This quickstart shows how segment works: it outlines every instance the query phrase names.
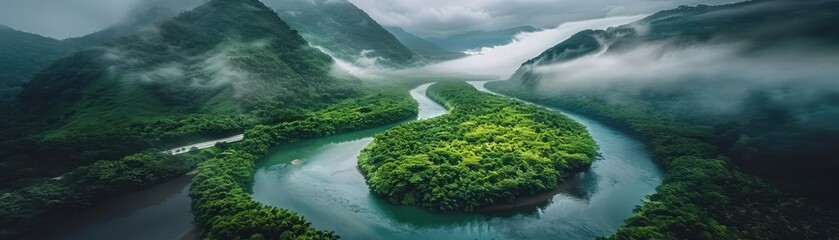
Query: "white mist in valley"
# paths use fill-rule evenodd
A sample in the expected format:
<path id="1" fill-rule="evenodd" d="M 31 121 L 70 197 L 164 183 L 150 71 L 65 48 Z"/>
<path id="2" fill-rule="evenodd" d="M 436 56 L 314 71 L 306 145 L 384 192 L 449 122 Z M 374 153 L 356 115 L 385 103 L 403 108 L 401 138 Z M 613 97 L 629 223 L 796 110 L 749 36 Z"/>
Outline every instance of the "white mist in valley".
<path id="1" fill-rule="evenodd" d="M 467 57 L 426 66 L 422 70 L 438 73 L 463 73 L 475 75 L 488 75 L 506 78 L 513 74 L 523 63 L 570 37 L 577 32 L 589 29 L 602 29 L 627 24 L 639 20 L 647 15 L 612 17 L 564 23 L 555 28 L 537 32 L 523 33 L 517 35 L 512 43 L 502 46 L 485 48 Z"/>
<path id="2" fill-rule="evenodd" d="M 611 51 L 585 56 L 571 61 L 534 67 L 532 71 L 538 75 L 537 88 L 541 92 L 556 94 L 577 92 L 608 96 L 609 100 L 618 103 L 647 98 L 668 98 L 671 103 L 665 106 L 692 109 L 694 113 L 712 117 L 722 117 L 739 114 L 753 105 L 756 99 L 777 107 L 787 109 L 800 120 L 813 123 L 822 122 L 818 126 L 828 126 L 839 114 L 839 108 L 826 100 L 839 96 L 839 82 L 835 81 L 839 73 L 839 55 L 835 50 L 802 44 L 792 44 L 754 51 L 749 42 L 693 45 L 686 47 L 664 41 L 637 46 L 629 50 Z"/>

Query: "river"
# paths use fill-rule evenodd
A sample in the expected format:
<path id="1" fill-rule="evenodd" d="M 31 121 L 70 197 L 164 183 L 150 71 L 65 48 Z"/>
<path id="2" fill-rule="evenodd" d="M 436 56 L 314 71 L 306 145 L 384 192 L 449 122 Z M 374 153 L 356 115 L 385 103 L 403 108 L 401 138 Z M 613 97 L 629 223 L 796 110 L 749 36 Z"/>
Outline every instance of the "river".
<path id="1" fill-rule="evenodd" d="M 412 207 L 397 206 L 380 200 L 371 193 L 356 167 L 356 158 L 362 149 L 373 140 L 373 136 L 395 126 L 393 125 L 277 146 L 258 163 L 252 190 L 253 196 L 259 202 L 299 212 L 320 229 L 334 231 L 344 239 L 557 239 L 588 239 L 612 233 L 632 214 L 632 209 L 661 182 L 661 173 L 653 163 L 649 154 L 639 142 L 613 129 L 581 116 L 565 113 L 587 127 L 599 146 L 600 157 L 589 170 L 564 184 L 561 190 L 548 200 L 534 205 L 504 212 L 473 214 L 439 214 Z M 191 176 L 183 176 L 172 181 L 108 202 L 76 216 L 49 225 L 37 233 L 34 239 L 180 239 L 193 228 L 188 193 Z M 420 103 L 418 120 L 432 118 L 446 113 L 446 109 L 425 96 L 425 89 L 431 84 L 425 84 L 411 91 L 411 95 Z M 483 82 L 471 82 L 480 90 L 484 91 Z M 290 164 L 294 160 L 300 160 L 299 165 Z"/>
<path id="2" fill-rule="evenodd" d="M 569 181 L 560 192 L 545 202 L 512 211 L 476 214 L 448 214 L 432 213 L 418 208 L 393 205 L 379 199 L 370 192 L 362 176 L 356 169 L 356 158 L 362 149 L 373 140 L 373 136 L 390 128 L 391 126 L 278 146 L 258 164 L 253 187 L 253 197 L 260 202 L 298 212 L 311 221 L 316 228 L 334 231 L 344 239 L 586 239 L 611 234 L 632 214 L 632 210 L 661 182 L 661 173 L 642 144 L 622 133 L 584 117 L 565 113 L 585 125 L 599 145 L 600 157 L 588 171 Z M 424 96 L 426 85 L 412 91 L 412 95 L 420 102 L 420 120 L 444 114 L 446 110 Z M 483 82 L 472 82 L 484 92 Z M 301 160 L 301 165 L 289 164 L 294 160 Z"/>

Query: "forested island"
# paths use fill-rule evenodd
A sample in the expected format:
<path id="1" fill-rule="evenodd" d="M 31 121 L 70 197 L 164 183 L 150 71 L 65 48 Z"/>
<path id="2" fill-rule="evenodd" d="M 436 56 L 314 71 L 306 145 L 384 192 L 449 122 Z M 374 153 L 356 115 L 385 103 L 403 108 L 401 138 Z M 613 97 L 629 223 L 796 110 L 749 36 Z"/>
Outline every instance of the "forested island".
<path id="1" fill-rule="evenodd" d="M 515 201 L 519 197 L 531 195 L 556 188 L 560 181 L 590 166 L 596 155 L 596 144 L 583 126 L 560 114 L 498 96 L 479 92 L 466 82 L 440 82 L 428 88 L 429 97 L 444 104 L 450 110 L 449 114 L 428 120 L 408 123 L 392 129 L 375 137 L 375 141 L 366 148 L 359 157 L 358 165 L 373 192 L 394 203 L 421 207 L 436 211 L 473 211 L 479 207 L 495 203 Z"/>

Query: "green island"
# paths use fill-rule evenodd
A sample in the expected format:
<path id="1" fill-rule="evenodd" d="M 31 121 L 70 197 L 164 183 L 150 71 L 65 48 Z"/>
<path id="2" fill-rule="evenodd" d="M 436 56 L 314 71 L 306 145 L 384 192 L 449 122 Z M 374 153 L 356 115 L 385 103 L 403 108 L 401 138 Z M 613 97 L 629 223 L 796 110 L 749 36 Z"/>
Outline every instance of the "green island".
<path id="1" fill-rule="evenodd" d="M 537 94 L 510 81 L 488 83 L 486 87 L 499 93 L 535 102 L 559 107 L 588 116 L 625 131 L 639 138 L 651 149 L 656 161 L 665 171 L 664 181 L 644 203 L 636 208 L 634 213 L 616 233 L 603 239 L 829 239 L 839 233 L 839 223 L 832 214 L 804 199 L 793 197 L 780 191 L 758 178 L 738 171 L 716 146 L 708 142 L 714 134 L 713 128 L 688 123 L 665 113 L 637 104 L 617 104 L 598 96 L 572 94 L 556 95 Z"/>
<path id="2" fill-rule="evenodd" d="M 444 104 L 450 110 L 449 114 L 432 119 L 404 124 L 376 136 L 374 141 L 359 156 L 358 165 L 373 192 L 394 203 L 417 206 L 437 211 L 473 211 L 480 207 L 503 202 L 512 202 L 518 198 L 557 188 L 560 181 L 590 166 L 596 154 L 596 144 L 583 126 L 560 114 L 498 96 L 480 92 L 465 82 L 440 82 L 428 88 L 429 97 Z"/>

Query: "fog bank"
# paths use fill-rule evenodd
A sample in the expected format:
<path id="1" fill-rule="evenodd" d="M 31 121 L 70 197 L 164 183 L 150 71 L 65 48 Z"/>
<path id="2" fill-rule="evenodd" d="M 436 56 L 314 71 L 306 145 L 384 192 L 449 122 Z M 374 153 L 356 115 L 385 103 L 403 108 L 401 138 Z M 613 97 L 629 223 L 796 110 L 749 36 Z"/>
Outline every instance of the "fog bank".
<path id="1" fill-rule="evenodd" d="M 438 73 L 463 73 L 477 75 L 489 75 L 506 78 L 513 74 L 521 64 L 545 51 L 580 31 L 588 29 L 602 29 L 634 22 L 647 15 L 636 15 L 634 16 L 611 17 L 581 21 L 564 23 L 555 28 L 529 33 L 522 33 L 516 36 L 513 42 L 507 45 L 485 48 L 464 58 L 439 63 L 423 67 L 422 70 Z"/>

